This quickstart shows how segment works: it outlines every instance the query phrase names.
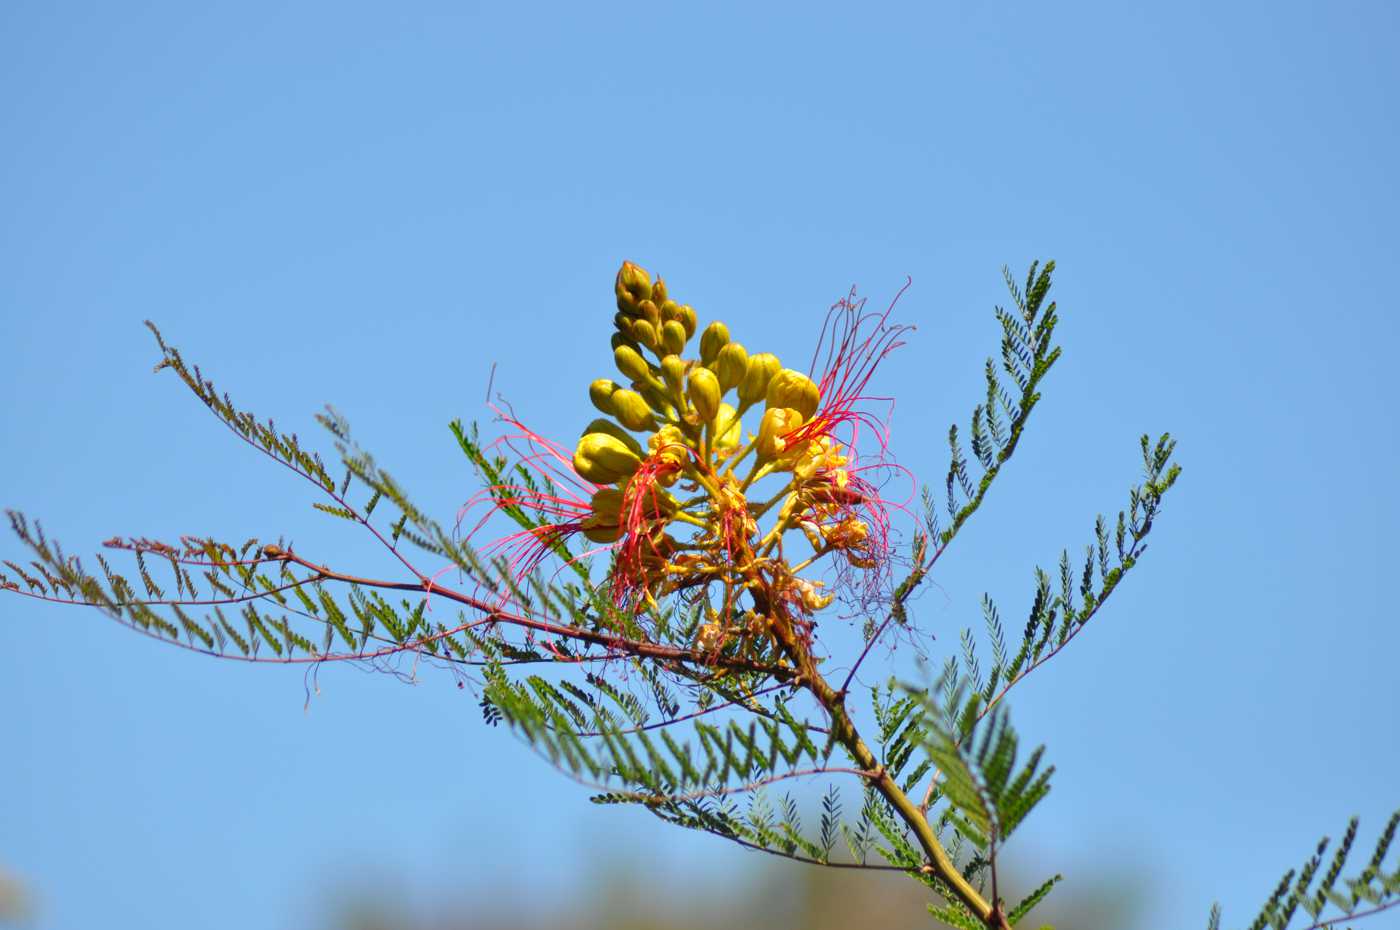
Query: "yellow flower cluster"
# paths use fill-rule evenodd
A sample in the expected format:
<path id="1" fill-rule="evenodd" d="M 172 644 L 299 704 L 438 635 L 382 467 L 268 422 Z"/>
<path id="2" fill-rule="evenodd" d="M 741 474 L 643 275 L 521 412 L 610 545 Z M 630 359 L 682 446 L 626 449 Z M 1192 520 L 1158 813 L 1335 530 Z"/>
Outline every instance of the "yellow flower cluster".
<path id="1" fill-rule="evenodd" d="M 765 629 L 764 616 L 739 609 L 736 598 L 747 590 L 760 611 L 809 613 L 830 603 L 820 584 L 797 577 L 797 571 L 831 551 L 842 550 L 854 566 L 867 560 L 868 530 L 854 512 L 861 496 L 851 489 L 845 450 L 820 428 L 821 391 L 809 376 L 783 366 L 773 353 L 749 353 L 721 321 L 711 322 L 699 335 L 697 355 L 685 357 L 699 326 L 694 308 L 674 301 L 665 282 L 627 261 L 616 275 L 613 361 L 624 382 L 602 378 L 589 385 L 589 399 L 604 416 L 589 422 L 576 446 L 572 463 L 578 475 L 599 486 L 580 529 L 592 541 L 617 544 L 614 585 L 641 605 L 676 591 L 699 589 L 708 606 L 711 584 L 723 588 L 721 604 L 698 634 L 697 644 L 709 650 Z M 783 559 L 782 540 L 788 531 L 801 531 L 814 549 L 810 559 L 795 568 Z M 777 472 L 787 476 L 786 484 L 768 500 L 751 502 L 748 495 L 756 482 Z M 752 411 L 759 412 L 756 431 L 746 436 L 742 420 Z M 766 533 L 760 533 L 759 521 L 776 507 L 776 520 Z M 679 538 L 671 533 L 678 525 L 690 529 Z M 753 457 L 742 477 L 737 466 Z"/>

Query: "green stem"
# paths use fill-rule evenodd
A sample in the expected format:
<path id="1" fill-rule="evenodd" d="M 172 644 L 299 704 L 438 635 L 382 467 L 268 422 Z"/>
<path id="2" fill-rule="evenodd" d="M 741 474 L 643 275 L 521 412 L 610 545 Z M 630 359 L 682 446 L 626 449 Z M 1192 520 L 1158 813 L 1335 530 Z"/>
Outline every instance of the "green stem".
<path id="1" fill-rule="evenodd" d="M 792 567 L 791 572 L 796 575 L 814 563 L 820 558 L 828 554 L 833 551 L 829 545 L 814 553 L 814 555 Z"/>
<path id="2" fill-rule="evenodd" d="M 903 822 L 911 829 L 928 860 L 924 870 L 938 879 L 950 895 L 967 908 L 990 930 L 1011 930 L 997 902 L 989 903 L 962 875 L 942 845 L 922 811 L 897 784 L 864 741 L 846 709 L 844 691 L 837 692 L 821 674 L 804 642 L 796 633 L 787 617 L 774 614 L 765 597 L 755 597 L 759 611 L 772 616 L 774 636 L 798 670 L 798 682 L 809 691 L 831 716 L 830 731 L 860 769 L 875 773 L 866 780 L 891 806 Z"/>
<path id="3" fill-rule="evenodd" d="M 753 467 L 748 475 L 741 484 L 740 488 L 742 492 L 747 492 L 748 488 L 758 479 L 770 473 L 771 469 L 768 465 L 756 460 Z"/>
<path id="4" fill-rule="evenodd" d="M 724 469 L 724 474 L 731 474 L 739 463 L 752 451 L 756 448 L 757 438 L 749 443 L 736 455 L 731 458 Z"/>
<path id="5" fill-rule="evenodd" d="M 750 513 L 756 519 L 761 518 L 772 506 L 780 501 L 790 493 L 791 487 L 790 484 L 782 489 L 766 502 L 751 510 Z"/>
<path id="6" fill-rule="evenodd" d="M 709 525 L 703 520 L 681 510 L 677 510 L 669 516 L 673 519 L 699 527 L 704 528 Z M 696 548 L 694 547 L 685 547 L 688 548 Z"/>

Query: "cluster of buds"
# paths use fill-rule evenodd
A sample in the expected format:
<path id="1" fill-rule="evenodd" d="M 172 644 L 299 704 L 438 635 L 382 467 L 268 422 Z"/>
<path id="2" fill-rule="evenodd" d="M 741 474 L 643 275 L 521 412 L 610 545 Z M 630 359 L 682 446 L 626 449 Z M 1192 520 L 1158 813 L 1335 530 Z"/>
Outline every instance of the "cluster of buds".
<path id="1" fill-rule="evenodd" d="M 572 470 L 594 487 L 584 515 L 568 527 L 616 550 L 612 581 L 615 599 L 640 610 L 676 593 L 705 605 L 695 645 L 709 652 L 732 648 L 758 653 L 775 644 L 775 624 L 803 633 L 811 629 L 811 615 L 833 599 L 822 583 L 801 576 L 824 555 L 839 555 L 848 566 L 871 570 L 881 562 L 888 543 L 882 501 L 852 464 L 853 452 L 833 434 L 835 425 L 848 422 L 853 396 L 829 370 L 820 384 L 768 353 L 750 353 L 719 320 L 698 331 L 696 310 L 672 299 L 665 281 L 626 261 L 616 275 L 613 362 L 623 382 L 604 377 L 589 385 L 589 399 L 602 415 L 587 425 L 572 454 Z M 789 533 L 805 540 L 808 551 L 792 552 Z M 837 367 L 849 370 L 856 359 L 836 355 Z"/>

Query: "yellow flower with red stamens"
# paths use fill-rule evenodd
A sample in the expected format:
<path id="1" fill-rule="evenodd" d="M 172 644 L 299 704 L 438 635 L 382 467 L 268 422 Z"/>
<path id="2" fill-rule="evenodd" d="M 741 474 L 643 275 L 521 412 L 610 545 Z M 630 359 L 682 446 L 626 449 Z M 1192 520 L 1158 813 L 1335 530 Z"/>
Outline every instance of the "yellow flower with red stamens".
<path id="1" fill-rule="evenodd" d="M 754 656 L 812 633 L 812 615 L 830 605 L 838 592 L 855 591 L 858 599 L 877 595 L 889 546 L 889 519 L 871 473 L 883 465 L 883 422 L 861 406 L 869 376 L 903 331 L 845 301 L 834 308 L 818 348 L 828 365 L 818 382 L 767 352 L 749 353 L 722 322 L 712 321 L 699 332 L 695 309 L 676 301 L 665 281 L 626 261 L 616 275 L 613 362 L 624 383 L 601 377 L 588 386 L 591 404 L 606 416 L 589 423 L 570 457 L 527 431 L 531 445 L 549 453 L 526 455 L 521 464 L 544 473 L 545 483 L 491 489 L 497 508 L 540 521 L 508 539 L 512 566 L 528 572 L 552 552 L 570 560 L 568 541 L 575 534 L 613 549 L 610 584 L 615 601 L 644 616 L 670 597 L 683 609 L 704 604 L 707 617 L 689 643 L 699 651 Z M 855 452 L 858 427 L 880 426 L 877 462 L 862 461 Z M 812 554 L 794 568 L 784 553 L 784 539 L 794 531 L 804 536 Z M 819 560 L 834 553 L 844 557 L 828 563 L 834 588 L 815 576 Z M 749 409 L 761 410 L 755 434 L 745 437 L 742 419 Z"/>

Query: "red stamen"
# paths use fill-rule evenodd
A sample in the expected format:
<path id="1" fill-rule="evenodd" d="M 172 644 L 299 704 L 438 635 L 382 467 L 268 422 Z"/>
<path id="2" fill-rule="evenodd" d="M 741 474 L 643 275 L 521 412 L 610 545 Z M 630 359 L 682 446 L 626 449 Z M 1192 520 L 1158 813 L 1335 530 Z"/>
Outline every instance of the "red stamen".
<path id="1" fill-rule="evenodd" d="M 675 458 L 678 450 L 689 457 L 696 454 L 683 444 L 673 443 L 658 449 L 646 458 L 628 482 L 623 494 L 623 502 L 619 519 L 621 537 L 617 545 L 617 558 L 613 576 L 613 602 L 621 607 L 630 605 L 634 610 L 640 610 L 645 601 L 644 594 L 651 590 L 653 579 L 664 578 L 665 564 L 669 555 L 658 543 L 659 530 L 669 522 L 663 479 L 682 470 Z"/>
<path id="2" fill-rule="evenodd" d="M 502 449 L 512 472 L 524 469 L 539 476 L 542 485 L 501 483 L 486 488 L 470 497 L 457 514 L 458 532 L 473 509 L 484 506 L 486 510 L 464 535 L 469 542 L 497 512 L 541 521 L 539 525 L 496 539 L 483 548 L 484 555 L 505 558 L 507 574 L 520 585 L 550 556 L 566 553 L 569 540 L 582 531 L 582 523 L 592 512 L 591 498 L 602 487 L 579 476 L 572 466 L 572 453 L 528 428 L 511 414 L 492 405 L 500 420 L 516 429 L 488 444 L 487 449 Z M 561 568 L 584 556 L 580 555 L 567 558 Z"/>
<path id="3" fill-rule="evenodd" d="M 889 323 L 889 317 L 911 282 L 906 282 L 883 313 L 865 313 L 865 299 L 857 299 L 855 290 L 830 308 L 809 371 L 809 376 L 815 376 L 817 361 L 825 353 L 823 372 L 818 385 L 822 405 L 812 419 L 784 437 L 788 445 L 824 436 L 836 438 L 837 427 L 847 425 L 850 431 L 839 440 L 852 449 L 858 444 L 860 426 L 867 426 L 875 433 L 882 457 L 888 445 L 888 414 L 893 406 L 893 398 L 866 395 L 865 391 L 880 362 L 904 343 L 901 337 L 914 327 Z M 870 400 L 889 405 L 884 417 L 862 408 Z"/>

